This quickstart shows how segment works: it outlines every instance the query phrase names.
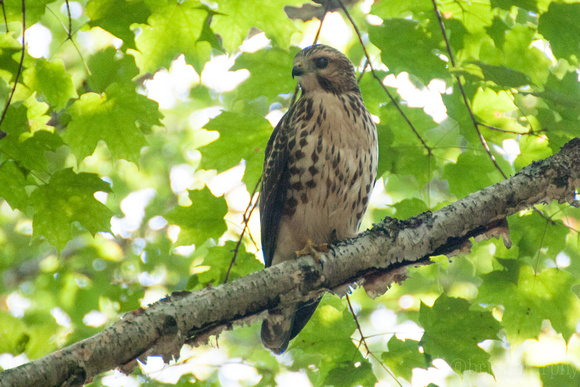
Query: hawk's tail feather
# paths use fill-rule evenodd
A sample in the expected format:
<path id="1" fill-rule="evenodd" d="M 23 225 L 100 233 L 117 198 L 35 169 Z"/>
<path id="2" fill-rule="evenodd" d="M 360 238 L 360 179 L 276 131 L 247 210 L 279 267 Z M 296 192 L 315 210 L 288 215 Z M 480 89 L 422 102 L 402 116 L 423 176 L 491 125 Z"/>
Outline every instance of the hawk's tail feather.
<path id="1" fill-rule="evenodd" d="M 275 310 L 269 311 L 268 317 L 263 321 L 261 329 L 261 338 L 264 346 L 276 354 L 282 354 L 287 348 L 289 343 L 304 327 L 309 320 L 319 304 L 320 299 L 307 302 L 301 302 L 290 307 L 279 310 Z"/>
<path id="2" fill-rule="evenodd" d="M 293 321 L 293 317 L 295 306 L 292 307 L 279 310 L 272 310 L 268 312 L 268 317 L 263 321 L 261 329 L 261 338 L 264 346 L 276 354 L 282 354 L 287 348 L 292 330 Z"/>
<path id="3" fill-rule="evenodd" d="M 305 326 L 315 311 L 317 307 L 321 300 L 321 298 L 318 299 L 313 301 L 305 302 L 300 302 L 297 306 L 296 311 L 293 317 L 293 321 L 291 333 L 289 341 L 298 335 Z"/>

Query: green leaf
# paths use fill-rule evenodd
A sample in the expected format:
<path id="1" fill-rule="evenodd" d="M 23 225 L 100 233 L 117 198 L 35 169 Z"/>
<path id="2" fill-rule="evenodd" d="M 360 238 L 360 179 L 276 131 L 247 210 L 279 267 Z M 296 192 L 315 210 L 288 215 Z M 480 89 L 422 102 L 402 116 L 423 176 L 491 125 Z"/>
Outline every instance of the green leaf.
<path id="1" fill-rule="evenodd" d="M 555 364 L 550 364 L 546 366 L 537 368 L 543 387 L 576 387 L 580 385 L 580 372 L 577 368 L 570 364 L 557 363 Z"/>
<path id="2" fill-rule="evenodd" d="M 480 56 L 481 61 L 490 65 L 504 66 L 529 76 L 532 82 L 537 85 L 544 84 L 547 80 L 550 61 L 542 51 L 531 45 L 535 37 L 535 31 L 523 25 L 516 25 L 505 34 L 505 40 L 502 48 L 492 46 L 491 41 L 484 41 L 481 45 Z"/>
<path id="3" fill-rule="evenodd" d="M 23 79 L 25 84 L 32 90 L 37 92 L 38 96 L 44 97 L 46 101 L 53 105 L 57 109 L 61 109 L 65 107 L 69 99 L 78 97 L 73 83 L 71 74 L 66 71 L 62 60 L 56 59 L 50 62 L 43 58 L 34 61 L 32 66 L 27 68 L 23 73 Z"/>
<path id="4" fill-rule="evenodd" d="M 479 287 L 478 302 L 494 305 L 502 304 L 504 308 L 502 319 L 503 326 L 507 333 L 508 339 L 512 345 L 517 345 L 528 339 L 537 339 L 542 328 L 543 319 L 549 320 L 556 332 L 561 333 L 566 341 L 574 333 L 580 311 L 580 301 L 571 290 L 572 285 L 577 282 L 570 274 L 562 270 L 551 268 L 547 269 L 540 273 L 534 273 L 532 267 L 515 260 L 501 260 L 500 262 L 505 268 L 501 271 L 495 271 L 483 276 L 483 284 Z"/>
<path id="5" fill-rule="evenodd" d="M 460 298 L 451 298 L 442 293 L 431 308 L 421 302 L 419 321 L 425 330 L 421 342 L 425 352 L 432 358 L 442 358 L 457 372 L 463 372 L 467 370 L 485 371 L 491 374 L 491 366 L 489 362 L 490 355 L 478 346 L 478 343 L 488 339 L 497 339 L 497 335 L 501 327 L 500 323 L 492 316 L 491 312 L 470 310 L 470 305 L 468 301 Z"/>
<path id="6" fill-rule="evenodd" d="M 392 157 L 390 152 L 394 139 L 394 134 L 391 129 L 387 126 L 383 124 L 377 125 L 377 130 L 379 150 L 379 156 L 377 174 L 377 178 L 383 175 L 385 172 L 393 170 L 393 165 L 395 161 L 394 157 Z"/>
<path id="7" fill-rule="evenodd" d="M 11 78 L 15 79 L 19 64 L 19 59 L 14 54 L 21 52 L 22 48 L 21 43 L 17 39 L 17 34 L 13 37 L 14 32 L 10 33 L 5 33 L 0 34 L 0 63 L 2 63 L 2 70 L 7 71 L 11 74 Z M 1 106 L 5 106 L 5 101 L 3 101 Z"/>
<path id="8" fill-rule="evenodd" d="M 424 84 L 428 84 L 431 79 L 438 78 L 446 79 L 450 77 L 445 63 L 437 54 L 440 39 L 428 36 L 419 23 L 412 20 L 402 19 L 388 19 L 380 26 L 369 26 L 369 37 L 371 42 L 381 50 L 381 57 L 383 62 L 394 75 L 405 71 L 418 77 Z M 419 61 L 415 58 L 423 58 Z"/>
<path id="9" fill-rule="evenodd" d="M 117 83 L 121 84 L 129 82 L 138 75 L 139 70 L 135 64 L 135 60 L 133 56 L 128 55 L 118 52 L 114 47 L 109 47 L 97 52 L 90 57 L 87 64 L 91 72 L 91 76 L 87 80 L 89 87 L 94 91 L 101 92 L 105 91 L 107 87 L 113 83 Z"/>
<path id="10" fill-rule="evenodd" d="M 380 117 L 381 123 L 378 127 L 379 137 L 379 167 L 378 172 L 379 176 L 386 171 L 402 175 L 413 175 L 421 188 L 431 179 L 434 166 L 434 158 L 429 156 L 427 151 L 417 136 L 400 113 L 391 103 L 390 104 L 382 107 Z M 404 113 L 412 123 L 415 130 L 422 136 L 428 131 L 437 127 L 437 125 L 430 116 L 424 113 L 423 109 L 401 106 Z"/>
<path id="11" fill-rule="evenodd" d="M 486 31 L 493 40 L 496 47 L 501 48 L 505 40 L 505 34 L 509 27 L 507 25 L 502 19 L 496 16 L 493 19 L 491 26 L 486 27 Z"/>
<path id="12" fill-rule="evenodd" d="M 498 7 L 505 10 L 509 11 L 512 6 L 516 6 L 532 12 L 538 12 L 537 3 L 536 5 L 536 0 L 491 0 L 491 6 L 495 8 Z"/>
<path id="13" fill-rule="evenodd" d="M 447 110 L 448 116 L 456 122 L 459 130 L 459 134 L 467 141 L 467 143 L 473 146 L 481 146 L 480 140 L 474 127 L 473 122 L 465 105 L 463 97 L 458 87 L 454 87 L 451 94 L 443 94 L 441 97 Z M 476 92 L 473 88 L 469 88 L 466 84 L 465 91 L 469 102 L 473 99 Z"/>
<path id="14" fill-rule="evenodd" d="M 380 116 L 381 123 L 391 129 L 397 143 L 422 145 L 420 140 L 396 107 L 391 103 L 381 107 Z M 410 108 L 404 105 L 400 105 L 401 110 L 409 120 L 418 134 L 422 136 L 427 132 L 439 126 L 422 108 Z"/>
<path id="15" fill-rule="evenodd" d="M 251 76 L 236 89 L 239 98 L 254 99 L 264 95 L 269 99 L 275 98 L 278 94 L 292 92 L 296 85 L 295 81 L 291 78 L 291 71 L 293 64 L 293 58 L 299 50 L 293 46 L 289 51 L 276 47 L 262 50 L 253 53 L 243 53 L 236 61 L 232 71 L 244 68 L 251 69 Z"/>
<path id="16" fill-rule="evenodd" d="M 381 353 L 381 358 L 386 366 L 397 376 L 405 379 L 411 382 L 412 374 L 412 370 L 415 368 L 420 368 L 427 369 L 430 363 L 426 358 L 425 354 L 419 352 L 419 342 L 409 339 L 402 341 L 396 338 L 396 336 L 392 336 L 388 343 L 388 347 L 389 351 Z"/>
<path id="17" fill-rule="evenodd" d="M 202 265 L 211 266 L 211 269 L 197 275 L 198 283 L 206 285 L 210 283 L 216 285 L 224 283 L 226 273 L 232 261 L 236 247 L 236 242 L 228 240 L 224 246 L 216 246 L 209 248 L 208 254 L 204 257 Z M 263 269 L 263 265 L 253 254 L 246 252 L 242 245 L 237 254 L 228 278 L 228 281 L 245 276 L 250 273 Z"/>
<path id="18" fill-rule="evenodd" d="M 399 219 L 406 219 L 411 217 L 416 216 L 428 210 L 427 205 L 422 200 L 415 198 L 408 198 L 410 199 L 405 199 L 393 205 L 396 210 L 395 217 Z"/>
<path id="19" fill-rule="evenodd" d="M 529 136 L 524 136 L 519 140 L 520 153 L 514 162 L 514 166 L 516 170 L 520 170 L 534 161 L 542 160 L 552 155 L 552 151 L 547 140 L 543 137 Z"/>
<path id="20" fill-rule="evenodd" d="M 180 227 L 181 229 L 178 239 L 175 245 L 178 246 L 195 244 L 197 247 L 210 238 L 218 239 L 227 229 L 224 217 L 227 212 L 227 205 L 223 197 L 214 197 L 209 190 L 205 187 L 202 191 L 197 190 L 189 191 L 189 197 L 192 203 L 189 207 L 184 207 L 178 206 L 169 212 L 164 216 L 168 221 Z"/>
<path id="21" fill-rule="evenodd" d="M 202 31 L 200 35 L 199 41 L 208 42 L 212 48 L 221 52 L 226 52 L 222 45 L 221 37 L 217 36 L 213 31 L 211 27 L 211 24 L 213 20 L 213 16 L 220 13 L 214 11 L 205 5 L 204 8 L 208 13 L 204 21 Z"/>
<path id="22" fill-rule="evenodd" d="M 426 13 L 432 11 L 432 5 L 422 0 L 409 0 L 404 2 L 390 1 L 373 2 L 371 9 L 371 13 L 380 17 L 383 19 L 387 19 L 399 17 L 404 17 L 411 13 L 416 17 L 417 17 Z"/>
<path id="23" fill-rule="evenodd" d="M 576 56 L 577 60 L 580 59 L 580 27 L 578 23 L 580 19 L 580 3 L 564 4 L 552 2 L 549 7 L 547 12 L 540 16 L 538 24 L 538 32 L 544 36 L 550 43 L 552 51 L 557 58 L 561 58 L 568 59 L 572 54 Z"/>
<path id="24" fill-rule="evenodd" d="M 26 179 L 22 170 L 12 161 L 5 161 L 0 167 L 0 180 L 3 184 L 0 184 L 0 197 L 4 198 L 13 209 L 18 209 L 24 213 L 28 202 L 28 195 L 25 189 Z"/>
<path id="25" fill-rule="evenodd" d="M 457 198 L 463 198 L 471 193 L 496 183 L 492 177 L 498 173 L 488 155 L 483 152 L 478 152 L 468 151 L 461 154 L 458 158 L 456 164 L 445 164 L 444 171 L 442 177 L 449 182 L 449 189 L 451 193 L 456 195 Z"/>
<path id="26" fill-rule="evenodd" d="M 48 4 L 55 2 L 55 0 L 36 0 L 34 1 L 25 3 L 26 9 L 25 8 L 26 22 L 26 26 L 31 26 L 40 20 L 41 17 L 45 14 Z M 16 21 L 21 23 L 23 13 L 21 0 L 4 0 L 3 3 L 2 11 L 8 22 Z"/>
<path id="27" fill-rule="evenodd" d="M 456 51 L 464 50 L 466 37 L 469 33 L 462 21 L 452 18 L 450 19 L 444 19 L 444 23 L 446 34 L 448 38 L 451 48 Z M 440 28 L 437 24 L 434 23 L 429 26 L 435 29 L 434 33 L 440 33 L 436 30 Z"/>
<path id="28" fill-rule="evenodd" d="M 246 0 L 247 1 L 229 0 L 221 0 L 218 4 L 220 14 L 215 15 L 212 25 L 214 32 L 220 35 L 223 39 L 223 44 L 226 50 L 231 53 L 242 43 L 248 34 L 251 27 L 256 27 L 266 32 L 267 37 L 273 40 L 279 47 L 286 48 L 289 46 L 291 36 L 296 30 L 294 23 L 286 17 L 283 8 L 285 5 L 302 4 L 302 0 L 287 0 L 282 3 L 274 1 Z"/>
<path id="29" fill-rule="evenodd" d="M 331 369 L 324 381 L 324 385 L 337 386 L 374 386 L 378 381 L 373 371 L 371 363 L 366 358 L 362 361 L 357 362 L 347 361 L 336 364 L 335 368 Z"/>
<path id="30" fill-rule="evenodd" d="M 110 231 L 110 219 L 113 214 L 107 207 L 95 199 L 94 193 L 99 191 L 111 192 L 110 185 L 99 178 L 96 174 L 86 173 L 77 174 L 71 169 L 64 169 L 54 173 L 48 184 L 39 187 L 31 194 L 30 201 L 34 209 L 33 228 L 33 237 L 45 237 L 49 243 L 61 251 L 72 237 L 72 223 L 76 222 L 93 234 L 102 231 Z"/>
<path id="31" fill-rule="evenodd" d="M 290 344 L 289 351 L 295 360 L 292 369 L 309 368 L 313 364 L 317 370 L 311 377 L 316 385 L 328 385 L 327 380 L 335 382 L 340 375 L 344 376 L 347 370 L 353 373 L 352 378 L 364 385 L 374 385 L 373 380 L 365 364 L 369 361 L 364 359 L 358 349 L 352 341 L 351 336 L 357 327 L 348 308 L 335 296 L 326 294 L 323 298 L 315 313 L 303 330 Z M 361 362 L 359 367 L 355 367 L 357 362 Z M 333 372 L 339 364 L 339 370 Z M 354 371 L 360 367 L 365 367 L 358 371 Z"/>
<path id="32" fill-rule="evenodd" d="M 438 7 L 441 14 L 446 18 L 452 18 L 460 21 L 470 34 L 477 35 L 481 33 L 492 24 L 492 18 L 494 17 L 494 13 L 488 2 L 468 2 L 463 0 L 461 1 L 454 1 L 438 3 Z M 435 20 L 430 30 L 434 33 L 441 33 Z M 431 23 L 433 10 L 429 9 L 425 16 Z"/>
<path id="33" fill-rule="evenodd" d="M 0 353 L 10 353 L 13 355 L 18 355 L 24 352 L 30 338 L 27 332 L 26 327 L 22 320 L 13 316 L 5 310 L 0 309 L 0 337 L 3 337 L 0 341 Z"/>
<path id="34" fill-rule="evenodd" d="M 491 65 L 478 61 L 470 62 L 475 64 L 481 68 L 485 79 L 493 82 L 501 86 L 517 88 L 518 87 L 531 84 L 531 79 L 527 75 L 504 66 L 497 66 Z"/>
<path id="35" fill-rule="evenodd" d="M 472 111 L 480 121 L 492 126 L 511 131 L 524 133 L 528 130 L 520 125 L 514 114 L 518 109 L 515 105 L 512 96 L 504 91 L 495 91 L 489 88 L 478 90 L 473 98 Z M 503 140 L 502 136 L 506 137 L 504 133 L 492 132 L 485 137 L 487 141 L 491 142 L 495 140 L 500 144 Z M 472 124 L 467 130 L 475 131 Z M 481 148 L 481 144 L 477 145 Z"/>
<path id="36" fill-rule="evenodd" d="M 551 129 L 547 132 L 548 138 L 554 134 L 553 131 L 557 126 L 561 128 L 563 124 L 569 123 L 577 126 L 580 119 L 580 82 L 578 82 L 578 74 L 574 71 L 568 71 L 560 78 L 552 74 L 548 77 L 548 81 L 544 87 L 543 91 L 531 93 L 536 96 L 541 97 L 554 112 L 549 111 L 546 113 L 558 113 L 564 120 L 558 120 L 552 119 L 545 125 Z M 577 136 L 578 130 L 576 126 L 569 131 L 570 136 Z"/>
<path id="37" fill-rule="evenodd" d="M 47 341 L 47 337 L 56 337 L 60 328 L 50 310 L 52 306 L 46 305 L 42 305 L 41 307 L 29 308 L 25 313 L 22 320 L 26 326 L 26 333 L 29 339 L 26 345 L 25 353 L 29 359 L 35 359 L 43 356 L 59 348 L 57 344 L 51 340 Z M 41 292 L 46 289 L 39 289 Z"/>
<path id="38" fill-rule="evenodd" d="M 34 116 L 37 120 L 30 120 L 31 124 L 38 120 L 38 113 L 35 109 L 28 110 L 26 106 L 19 102 L 9 106 L 5 119 L 2 125 L 2 130 L 6 132 L 7 136 L 0 140 L 0 153 L 4 159 L 10 159 L 16 161 L 18 165 L 29 170 L 42 171 L 46 171 L 47 165 L 47 161 L 45 151 L 50 150 L 54 151 L 63 144 L 61 138 L 55 134 L 45 130 L 38 130 L 33 132 L 29 125 L 29 115 Z"/>
<path id="39" fill-rule="evenodd" d="M 378 115 L 380 114 L 380 106 L 384 104 L 388 97 L 382 86 L 371 74 L 367 72 L 360 78 L 359 86 L 365 105 L 371 114 Z M 379 79 L 384 79 L 388 73 L 376 70 L 374 71 Z M 391 93 L 396 93 L 395 89 L 385 86 Z"/>
<path id="40" fill-rule="evenodd" d="M 136 0 L 91 0 L 87 5 L 85 12 L 90 19 L 88 25 L 92 27 L 97 26 L 117 37 L 123 40 L 125 46 L 129 48 L 135 48 L 135 35 L 131 29 L 131 25 L 135 23 L 145 23 L 151 12 L 145 1 Z"/>
<path id="41" fill-rule="evenodd" d="M 148 144 L 141 129 L 147 129 L 154 125 L 160 125 L 161 114 L 158 109 L 158 103 L 136 92 L 133 85 L 120 85 L 115 83 L 110 85 L 102 96 L 95 93 L 85 93 L 67 110 L 71 117 L 71 121 L 63 135 L 63 137 L 79 161 L 92 154 L 100 140 L 104 141 L 114 158 L 120 158 L 135 162 L 139 160 L 141 148 Z"/>
<path id="42" fill-rule="evenodd" d="M 235 166 L 244 158 L 246 167 L 243 181 L 251 192 L 261 175 L 264 157 L 264 150 L 272 131 L 270 123 L 262 116 L 255 114 L 248 114 L 229 112 L 223 112 L 204 127 L 208 130 L 218 131 L 220 135 L 219 139 L 202 148 L 202 168 L 207 169 L 217 169 L 218 173 Z"/>
<path id="43" fill-rule="evenodd" d="M 187 63 L 191 64 L 200 75 L 204 65 L 210 58 L 211 45 L 206 41 L 200 40 L 208 12 L 197 0 L 187 2 L 178 2 L 174 4 L 165 4 L 156 9 L 154 13 L 147 19 L 147 24 L 141 26 L 142 32 L 136 39 L 137 47 L 140 53 L 135 54 L 137 64 L 142 73 L 149 72 L 153 73 L 162 67 L 169 69 L 172 61 L 178 56 L 183 54 Z"/>
<path id="44" fill-rule="evenodd" d="M 552 257 L 556 257 L 559 253 L 565 249 L 569 229 L 563 224 L 561 220 L 553 219 L 547 219 L 537 212 L 533 212 L 524 216 L 513 216 L 509 218 L 509 222 L 510 228 L 517 232 L 521 232 L 521 236 L 515 235 L 511 241 L 519 247 L 519 257 L 524 258 L 537 259 L 547 254 Z"/>

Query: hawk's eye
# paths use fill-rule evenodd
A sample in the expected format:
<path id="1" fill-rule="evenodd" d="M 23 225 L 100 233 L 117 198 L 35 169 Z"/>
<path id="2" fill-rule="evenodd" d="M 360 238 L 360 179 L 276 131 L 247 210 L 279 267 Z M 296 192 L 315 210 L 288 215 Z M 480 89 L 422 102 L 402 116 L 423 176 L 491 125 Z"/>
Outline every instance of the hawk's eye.
<path id="1" fill-rule="evenodd" d="M 315 59 L 315 64 L 317 68 L 322 69 L 326 68 L 328 64 L 328 59 L 325 57 L 320 57 Z"/>

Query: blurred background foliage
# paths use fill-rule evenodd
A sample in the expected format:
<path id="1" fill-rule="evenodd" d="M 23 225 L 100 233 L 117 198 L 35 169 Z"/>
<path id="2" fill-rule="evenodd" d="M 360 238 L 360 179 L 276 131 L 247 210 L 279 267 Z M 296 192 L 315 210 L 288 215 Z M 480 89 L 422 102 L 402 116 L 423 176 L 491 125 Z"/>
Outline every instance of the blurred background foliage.
<path id="1" fill-rule="evenodd" d="M 288 108 L 295 86 L 291 76 L 292 58 L 300 48 L 312 44 L 325 9 L 303 0 L 268 0 L 170 1 L 134 0 L 26 1 L 2 1 L 3 22 L 0 26 L 0 106 L 2 110 L 0 158 L 0 368 L 10 368 L 98 332 L 127 312 L 155 301 L 172 291 L 223 284 L 235 248 L 238 252 L 230 280 L 262 268 L 257 210 L 239 247 L 235 246 L 243 227 L 243 217 L 261 172 L 264 148 L 275 123 Z M 434 264 L 410 270 L 409 279 L 373 300 L 361 289 L 354 289 L 350 303 L 359 320 L 360 332 L 345 300 L 327 294 L 314 317 L 282 357 L 274 357 L 261 346 L 257 325 L 236 328 L 201 348 L 183 347 L 181 358 L 168 366 L 153 357 L 130 377 L 111 372 L 96 379 L 94 385 L 184 384 L 209 385 L 478 385 L 580 385 L 580 210 L 567 204 L 550 203 L 508 218 L 513 246 L 509 250 L 498 240 L 475 243 L 471 253 L 453 258 L 433 257 Z M 345 52 L 357 67 L 363 97 L 378 126 L 380 145 L 379 177 L 363 227 L 389 216 L 403 219 L 445 205 L 511 175 L 532 162 L 547 157 L 580 132 L 580 3 L 572 0 L 383 1 L 345 2 L 363 43 L 336 1 L 330 4 L 319 39 Z M 445 40 L 434 6 L 438 9 L 447 36 Z M 376 73 L 371 74 L 365 50 Z"/>

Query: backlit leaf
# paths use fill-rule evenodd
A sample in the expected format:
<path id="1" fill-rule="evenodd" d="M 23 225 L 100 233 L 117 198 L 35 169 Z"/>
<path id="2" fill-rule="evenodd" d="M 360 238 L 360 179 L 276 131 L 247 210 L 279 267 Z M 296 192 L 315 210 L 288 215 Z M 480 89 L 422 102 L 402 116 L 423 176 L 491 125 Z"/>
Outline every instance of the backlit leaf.
<path id="1" fill-rule="evenodd" d="M 104 94 L 86 93 L 67 110 L 71 116 L 71 121 L 63 135 L 63 137 L 79 161 L 92 154 L 100 140 L 104 141 L 114 157 L 137 162 L 141 149 L 147 142 L 142 132 L 141 127 L 146 129 L 159 124 L 162 116 L 158 109 L 157 103 L 136 92 L 131 84 L 124 86 L 114 83 L 108 87 Z"/>
<path id="2" fill-rule="evenodd" d="M 500 323 L 487 311 L 470 310 L 468 301 L 458 298 L 450 298 L 443 293 L 435 302 L 432 308 L 422 303 L 421 306 L 419 320 L 425 331 L 420 342 L 426 353 L 432 358 L 443 358 L 457 373 L 469 370 L 492 373 L 489 361 L 490 355 L 478 346 L 478 343 L 488 339 L 498 339 L 497 335 L 501 327 Z"/>
<path id="3" fill-rule="evenodd" d="M 206 188 L 200 191 L 196 190 L 189 191 L 189 197 L 193 204 L 188 207 L 177 206 L 164 216 L 169 222 L 179 226 L 181 230 L 175 246 L 189 245 L 193 244 L 200 245 L 208 239 L 213 237 L 216 241 L 227 229 L 226 224 L 223 218 L 227 212 L 227 205 L 223 197 L 214 197 L 209 190 Z"/>
<path id="4" fill-rule="evenodd" d="M 56 247 L 59 251 L 63 249 L 68 241 L 72 239 L 72 222 L 77 222 L 84 228 L 94 234 L 100 231 L 110 231 L 110 219 L 113 214 L 107 207 L 95 199 L 94 194 L 98 191 L 111 192 L 110 186 L 95 174 L 85 173 L 77 174 L 70 169 L 64 169 L 55 173 L 47 184 L 38 187 L 31 195 L 30 201 L 34 209 L 33 228 L 33 237 L 44 236 L 50 244 Z"/>

